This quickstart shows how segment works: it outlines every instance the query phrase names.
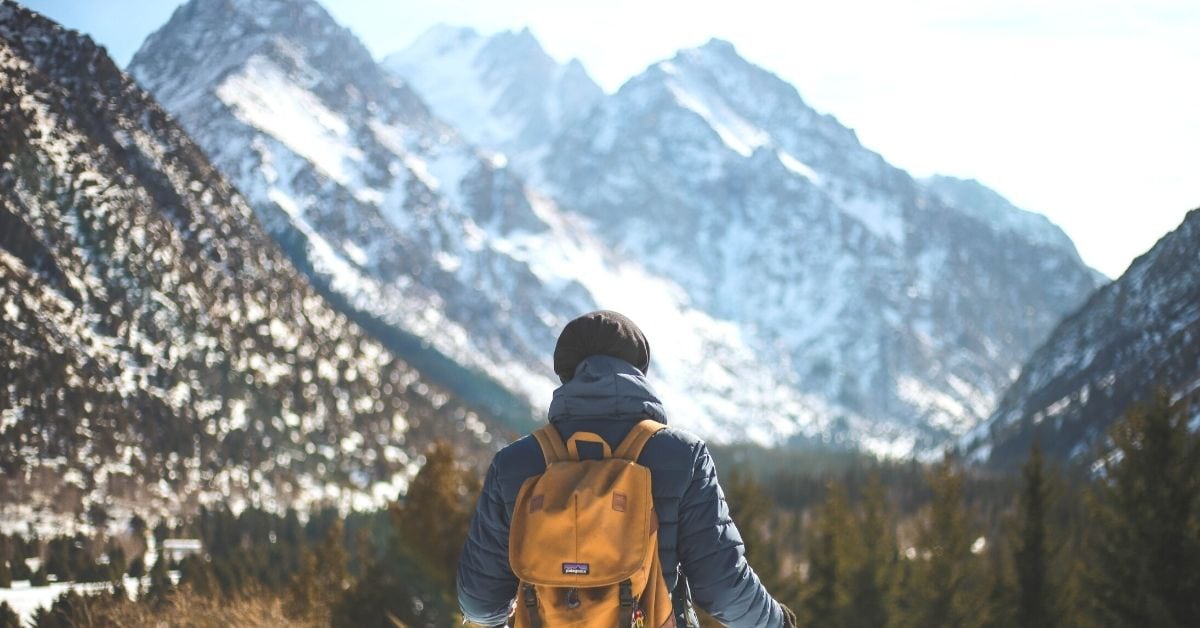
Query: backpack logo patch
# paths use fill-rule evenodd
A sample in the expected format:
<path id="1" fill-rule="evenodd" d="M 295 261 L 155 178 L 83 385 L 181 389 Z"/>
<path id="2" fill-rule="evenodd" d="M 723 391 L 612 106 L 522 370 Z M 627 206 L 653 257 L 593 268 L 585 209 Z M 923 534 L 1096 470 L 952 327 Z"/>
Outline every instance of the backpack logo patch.
<path id="1" fill-rule="evenodd" d="M 590 568 L 588 563 L 562 563 L 562 570 L 563 574 L 574 575 L 588 575 Z"/>

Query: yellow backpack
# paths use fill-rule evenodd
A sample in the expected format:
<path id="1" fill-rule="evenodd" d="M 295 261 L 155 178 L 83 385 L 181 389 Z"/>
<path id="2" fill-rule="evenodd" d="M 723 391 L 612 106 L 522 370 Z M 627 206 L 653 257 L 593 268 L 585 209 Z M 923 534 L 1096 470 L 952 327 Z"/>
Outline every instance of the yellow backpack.
<path id="1" fill-rule="evenodd" d="M 650 469 L 635 462 L 648 439 L 666 426 L 650 419 L 639 422 L 613 453 L 602 437 L 590 432 L 576 432 L 565 444 L 552 424 L 533 433 L 546 459 L 546 471 L 525 481 L 518 494 L 510 530 L 509 557 L 512 571 L 521 581 L 512 625 L 519 628 L 556 628 L 563 626 L 582 628 L 675 628 L 671 599 L 662 572 L 658 551 L 658 521 L 653 506 Z M 599 460 L 580 459 L 577 442 L 600 443 L 605 456 Z"/>

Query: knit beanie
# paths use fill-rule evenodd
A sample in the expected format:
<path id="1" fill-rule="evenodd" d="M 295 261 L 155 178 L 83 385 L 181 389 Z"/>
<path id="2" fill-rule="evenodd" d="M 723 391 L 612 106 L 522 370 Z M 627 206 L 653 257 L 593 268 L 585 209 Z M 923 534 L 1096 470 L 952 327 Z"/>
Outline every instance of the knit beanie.
<path id="1" fill-rule="evenodd" d="M 558 338 L 554 352 L 554 369 L 563 384 L 572 379 L 579 362 L 592 355 L 608 355 L 630 363 L 644 373 L 648 371 L 650 356 L 649 344 L 641 330 L 628 318 L 614 311 L 600 310 L 578 317 L 567 324 Z"/>

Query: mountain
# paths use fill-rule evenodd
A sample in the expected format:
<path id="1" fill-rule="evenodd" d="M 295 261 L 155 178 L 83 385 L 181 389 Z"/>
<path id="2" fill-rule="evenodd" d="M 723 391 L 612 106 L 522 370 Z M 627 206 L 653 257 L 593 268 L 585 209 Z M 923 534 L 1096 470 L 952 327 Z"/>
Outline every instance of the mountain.
<path id="1" fill-rule="evenodd" d="M 1068 237 L 1044 219 L 1017 209 L 984 187 L 938 179 L 926 185 L 861 145 L 852 130 L 807 105 L 793 86 L 739 56 L 731 43 L 715 40 L 648 67 L 557 138 L 543 162 L 546 189 L 558 202 L 587 218 L 607 245 L 679 284 L 692 304 L 751 333 L 751 344 L 803 391 L 861 418 L 845 426 L 846 435 L 874 433 L 901 450 L 929 451 L 985 419 L 1026 358 L 1062 316 L 1076 308 L 1098 286 L 1099 276 L 1082 263 Z"/>
<path id="2" fill-rule="evenodd" d="M 989 419 L 963 438 L 963 447 L 973 459 L 1001 467 L 1014 467 L 1024 460 L 1032 443 L 1037 440 L 1049 456 L 1088 462 L 1104 452 L 1106 428 L 1134 404 L 1146 400 L 1160 387 L 1176 401 L 1200 395 L 1200 271 L 1200 209 L 1190 211 L 1178 228 L 1161 239 L 1150 251 L 1136 259 L 1120 278 L 1096 292 L 1082 308 L 1063 320 L 1031 358 Z M 1200 416 L 1193 425 L 1200 428 Z"/>
<path id="3" fill-rule="evenodd" d="M 715 439 L 839 443 L 887 453 L 931 452 L 983 420 L 1022 362 L 1062 315 L 1076 307 L 1099 283 L 1057 227 L 1015 228 L 1027 215 L 1019 209 L 954 203 L 861 146 L 852 130 L 808 107 L 793 87 L 739 57 L 731 45 L 717 40 L 654 66 L 555 131 L 544 123 L 556 90 L 549 79 L 564 73 L 525 32 L 485 37 L 464 29 L 437 28 L 389 63 L 409 70 L 405 81 L 371 62 L 365 49 L 311 0 L 186 3 L 139 51 L 129 69 L 181 122 L 244 193 L 273 234 L 353 318 L 381 334 L 426 340 L 436 354 L 484 375 L 539 408 L 555 384 L 548 362 L 556 332 L 569 317 L 597 306 L 620 309 L 673 349 L 657 353 L 652 377 L 682 424 Z M 461 119 L 482 146 L 477 148 L 440 117 Z M 389 344 L 420 367 L 423 353 Z M 527 150 L 513 140 L 539 128 Z M 418 318 L 392 304 L 420 303 Z M 536 190 L 517 173 L 532 175 Z"/>
<path id="4" fill-rule="evenodd" d="M 496 443 L 482 427 L 498 418 L 465 405 L 391 353 L 322 299 L 258 224 L 250 208 L 167 113 L 90 40 L 8 0 L 0 1 L 0 383 L 0 524 L 46 522 L 100 512 L 126 519 L 130 514 L 183 513 L 205 503 L 252 504 L 275 510 L 319 502 L 361 506 L 395 500 L 433 438 L 451 439 L 466 458 L 484 459 Z"/>
<path id="5" fill-rule="evenodd" d="M 936 175 L 921 181 L 924 187 L 943 202 L 983 222 L 995 230 L 1012 234 L 1030 243 L 1061 250 L 1072 250 L 1075 246 L 1066 234 L 1043 215 L 1018 208 L 998 193 L 975 180 Z"/>
<path id="6" fill-rule="evenodd" d="M 579 297 L 569 288 L 537 305 L 503 297 L 523 291 L 537 292 L 540 281 L 523 265 L 486 245 L 485 228 L 535 230 L 540 223 L 518 180 L 459 140 L 455 131 L 431 116 L 418 96 L 378 67 L 360 42 L 314 1 L 224 0 L 188 2 L 176 10 L 169 22 L 148 38 L 129 66 L 130 73 L 165 105 L 247 198 L 267 228 L 327 295 L 415 364 L 427 366 L 466 396 L 527 420 L 533 413 L 528 401 L 508 391 L 525 388 L 528 395 L 543 394 L 551 385 L 546 372 L 530 372 L 554 337 L 540 328 L 513 333 L 511 319 L 549 317 Z M 499 375 L 506 387 L 495 386 L 486 375 Z M 464 391 L 462 381 L 477 382 Z M 463 211 L 475 210 L 478 222 Z"/>
<path id="7" fill-rule="evenodd" d="M 479 151 L 429 110 L 409 86 L 372 61 L 364 46 L 311 0 L 194 0 L 178 8 L 167 24 L 149 37 L 128 66 L 132 75 L 161 101 L 246 196 L 257 216 L 316 284 L 352 318 L 384 340 L 388 347 L 467 401 L 519 418 L 520 408 L 546 408 L 556 381 L 550 359 L 561 326 L 581 313 L 601 307 L 621 310 L 638 321 L 655 344 L 673 350 L 656 352 L 652 380 L 681 424 L 713 438 L 777 443 L 794 436 L 820 437 L 829 415 L 822 400 L 801 394 L 745 343 L 742 330 L 692 307 L 676 285 L 645 271 L 638 260 L 616 256 L 578 218 L 531 188 L 492 151 Z"/>
<path id="8" fill-rule="evenodd" d="M 562 65 L 549 56 L 529 30 L 502 32 L 486 37 L 469 28 L 439 25 L 430 29 L 404 50 L 383 59 L 383 66 L 409 82 L 438 115 L 457 128 L 470 143 L 503 153 L 522 172 L 532 173 L 553 139 L 565 128 L 587 113 L 605 95 L 576 58 Z"/>

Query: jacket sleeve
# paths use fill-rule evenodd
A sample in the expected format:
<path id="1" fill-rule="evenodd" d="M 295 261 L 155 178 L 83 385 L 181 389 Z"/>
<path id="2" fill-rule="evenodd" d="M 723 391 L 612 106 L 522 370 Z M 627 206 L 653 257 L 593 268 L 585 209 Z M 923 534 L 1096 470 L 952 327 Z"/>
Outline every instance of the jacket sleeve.
<path id="1" fill-rule="evenodd" d="M 519 583 L 510 568 L 508 556 L 509 522 L 495 467 L 494 461 L 487 474 L 459 561 L 457 576 L 457 591 L 460 608 L 466 620 L 486 626 L 496 626 L 505 623 Z"/>
<path id="2" fill-rule="evenodd" d="M 705 445 L 701 443 L 694 460 L 691 479 L 681 499 L 678 544 L 682 571 L 688 578 L 694 602 L 724 625 L 733 628 L 778 628 L 785 623 L 782 608 L 769 594 L 745 559 L 743 541 L 732 519 L 717 477 L 715 465 Z"/>

